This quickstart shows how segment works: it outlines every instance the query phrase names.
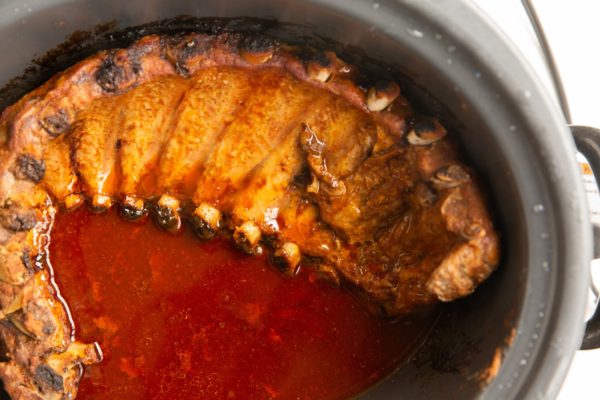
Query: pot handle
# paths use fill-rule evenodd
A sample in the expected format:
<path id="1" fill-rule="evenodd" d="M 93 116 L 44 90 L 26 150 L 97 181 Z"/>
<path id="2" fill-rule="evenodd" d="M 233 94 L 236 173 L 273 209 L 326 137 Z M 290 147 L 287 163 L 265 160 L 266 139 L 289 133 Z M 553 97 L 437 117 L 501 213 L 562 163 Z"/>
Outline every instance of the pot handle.
<path id="1" fill-rule="evenodd" d="M 578 150 L 584 155 L 588 162 L 596 179 L 600 182 L 600 129 L 584 126 L 571 125 L 570 128 L 572 133 Z M 600 348 L 600 307 L 597 306 L 595 311 L 591 318 L 587 321 L 583 340 L 581 346 L 581 350 L 588 350 Z M 592 223 L 594 236 L 594 258 L 600 258 L 600 226 Z M 598 298 L 598 290 L 594 287 L 592 282 L 592 290 Z"/>

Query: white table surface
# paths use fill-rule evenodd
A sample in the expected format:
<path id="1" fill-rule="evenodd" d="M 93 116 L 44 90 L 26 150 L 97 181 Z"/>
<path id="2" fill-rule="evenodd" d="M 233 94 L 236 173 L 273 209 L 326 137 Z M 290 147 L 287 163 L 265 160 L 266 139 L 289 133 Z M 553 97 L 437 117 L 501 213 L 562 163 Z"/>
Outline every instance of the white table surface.
<path id="1" fill-rule="evenodd" d="M 574 124 L 600 127 L 600 0 L 534 0 L 534 4 L 546 33 L 557 62 L 564 84 Z M 551 81 L 545 67 L 530 24 L 519 0 L 474 0 L 505 32 L 523 53 L 550 91 L 552 90 Z M 600 399 L 600 350 L 578 351 L 558 398 L 560 400 L 583 400 Z M 592 272 L 595 282 L 600 284 L 600 263 L 596 259 Z"/>

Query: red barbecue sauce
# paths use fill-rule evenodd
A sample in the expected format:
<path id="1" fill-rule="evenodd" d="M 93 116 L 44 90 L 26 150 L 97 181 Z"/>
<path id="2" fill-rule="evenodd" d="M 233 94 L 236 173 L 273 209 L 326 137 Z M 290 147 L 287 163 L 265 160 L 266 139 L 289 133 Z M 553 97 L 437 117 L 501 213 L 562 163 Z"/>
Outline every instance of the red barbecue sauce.
<path id="1" fill-rule="evenodd" d="M 288 278 L 269 265 L 265 257 L 243 255 L 224 238 L 202 243 L 189 232 L 177 236 L 161 231 L 151 223 L 135 224 L 123 221 L 114 211 L 96 216 L 85 209 L 58 215 L 52 234 L 50 261 L 55 271 L 57 283 L 72 313 L 77 339 L 99 342 L 104 354 L 103 363 L 85 368 L 77 399 L 341 399 L 360 392 L 387 375 L 407 357 L 431 325 L 431 319 L 392 324 L 372 316 L 348 293 L 316 279 L 307 267 L 295 278 Z"/>

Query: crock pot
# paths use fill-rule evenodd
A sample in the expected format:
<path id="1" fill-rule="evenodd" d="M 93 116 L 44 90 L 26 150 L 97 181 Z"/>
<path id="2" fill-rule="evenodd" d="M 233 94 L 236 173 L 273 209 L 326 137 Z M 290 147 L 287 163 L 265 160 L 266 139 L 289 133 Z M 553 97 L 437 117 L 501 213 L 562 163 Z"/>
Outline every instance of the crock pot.
<path id="1" fill-rule="evenodd" d="M 562 115 L 527 64 L 504 36 L 471 2 L 455 0 L 338 0 L 203 0 L 0 0 L 0 88 L 0 108 L 6 106 L 64 66 L 97 50 L 115 38 L 127 41 L 127 34 L 112 36 L 109 32 L 180 15 L 200 17 L 261 17 L 297 24 L 304 35 L 329 38 L 350 47 L 363 49 L 368 56 L 392 66 L 391 71 L 401 73 L 402 88 L 417 107 L 439 115 L 461 141 L 467 159 L 478 170 L 502 234 L 503 252 L 501 268 L 471 296 L 443 307 L 437 326 L 413 358 L 380 384 L 360 395 L 365 399 L 555 398 L 584 332 L 584 314 L 588 293 L 590 260 L 592 256 L 592 234 L 571 133 Z M 599 154 L 595 136 L 581 133 L 582 151 Z M 588 324 L 587 347 L 597 346 L 598 315 Z M 238 29 L 270 29 L 270 24 L 258 21 Z M 63 42 L 76 31 L 53 57 L 39 57 Z M 167 31 L 177 25 L 162 24 Z M 27 76 L 14 80 L 28 70 Z"/>

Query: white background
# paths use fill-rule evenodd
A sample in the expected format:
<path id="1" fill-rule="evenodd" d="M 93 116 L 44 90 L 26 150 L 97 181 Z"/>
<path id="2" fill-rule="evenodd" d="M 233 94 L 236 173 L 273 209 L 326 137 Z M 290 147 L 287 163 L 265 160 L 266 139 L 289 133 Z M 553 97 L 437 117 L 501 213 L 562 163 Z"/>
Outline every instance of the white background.
<path id="1" fill-rule="evenodd" d="M 556 59 L 565 87 L 574 124 L 600 127 L 600 0 L 533 0 L 534 4 Z M 519 0 L 475 0 L 515 43 L 547 86 L 549 91 L 552 90 L 551 82 L 526 15 Z M 600 399 L 600 350 L 577 352 L 571 368 L 559 396 L 559 400 L 583 400 Z M 600 282 L 600 263 L 594 265 L 593 274 L 596 282 Z"/>

